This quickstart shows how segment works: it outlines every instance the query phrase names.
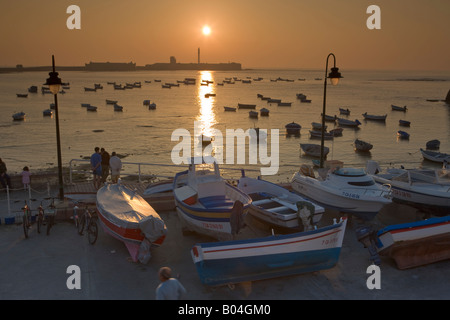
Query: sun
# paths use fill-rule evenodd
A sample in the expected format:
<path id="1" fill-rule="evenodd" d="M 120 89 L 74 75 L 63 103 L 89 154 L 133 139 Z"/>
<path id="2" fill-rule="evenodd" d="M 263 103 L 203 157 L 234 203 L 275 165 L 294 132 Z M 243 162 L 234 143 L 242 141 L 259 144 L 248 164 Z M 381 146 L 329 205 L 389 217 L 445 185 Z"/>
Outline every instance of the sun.
<path id="1" fill-rule="evenodd" d="M 211 33 L 211 30 L 209 26 L 204 26 L 202 30 L 202 33 L 207 36 L 208 35 Z"/>

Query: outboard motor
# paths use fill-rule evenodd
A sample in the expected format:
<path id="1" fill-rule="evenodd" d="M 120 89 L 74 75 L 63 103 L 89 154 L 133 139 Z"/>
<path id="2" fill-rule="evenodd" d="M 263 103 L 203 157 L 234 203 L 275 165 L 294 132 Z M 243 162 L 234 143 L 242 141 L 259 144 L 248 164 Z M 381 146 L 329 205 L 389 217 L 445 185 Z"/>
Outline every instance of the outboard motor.
<path id="1" fill-rule="evenodd" d="M 365 248 L 368 248 L 370 254 L 370 258 L 373 263 L 378 266 L 381 265 L 381 260 L 378 254 L 375 243 L 375 231 L 373 231 L 371 227 L 363 226 L 359 226 L 355 231 L 357 239 L 357 240 L 363 244 Z"/>

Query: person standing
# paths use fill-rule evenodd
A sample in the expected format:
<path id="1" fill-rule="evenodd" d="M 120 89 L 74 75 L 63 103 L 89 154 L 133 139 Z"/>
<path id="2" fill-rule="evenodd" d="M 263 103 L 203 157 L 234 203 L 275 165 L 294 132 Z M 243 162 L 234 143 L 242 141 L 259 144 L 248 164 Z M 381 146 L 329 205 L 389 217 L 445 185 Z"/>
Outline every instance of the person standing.
<path id="1" fill-rule="evenodd" d="M 186 290 L 182 284 L 176 279 L 171 277 L 171 269 L 168 267 L 163 267 L 159 269 L 158 275 L 161 282 L 156 290 L 156 300 L 179 300 L 183 294 L 186 294 Z"/>
<path id="2" fill-rule="evenodd" d="M 102 171 L 102 175 L 101 182 L 104 183 L 105 183 L 107 178 L 109 174 L 109 166 L 110 156 L 108 152 L 103 148 L 101 148 L 101 155 L 102 159 L 101 163 Z"/>
<path id="3" fill-rule="evenodd" d="M 9 175 L 7 174 L 7 170 L 5 162 L 4 163 L 0 157 L 0 182 L 5 190 L 7 186 L 10 188 L 11 188 L 11 183 Z"/>
<path id="4" fill-rule="evenodd" d="M 23 186 L 24 186 L 24 190 L 28 190 L 28 189 L 30 185 L 31 179 L 30 180 L 31 174 L 29 170 L 28 166 L 26 166 L 23 168 L 23 172 L 21 173 Z"/>
<path id="5" fill-rule="evenodd" d="M 91 166 L 91 168 L 93 172 L 93 183 L 96 190 L 100 188 L 101 184 L 102 170 L 101 166 L 102 158 L 100 153 L 100 149 L 99 147 L 95 147 L 95 151 L 91 156 L 90 160 Z"/>
<path id="6" fill-rule="evenodd" d="M 109 161 L 109 166 L 111 170 L 111 177 L 112 183 L 117 183 L 119 178 L 120 178 L 120 172 L 122 168 L 122 163 L 120 159 L 116 154 L 116 152 L 112 152 L 111 157 Z"/>

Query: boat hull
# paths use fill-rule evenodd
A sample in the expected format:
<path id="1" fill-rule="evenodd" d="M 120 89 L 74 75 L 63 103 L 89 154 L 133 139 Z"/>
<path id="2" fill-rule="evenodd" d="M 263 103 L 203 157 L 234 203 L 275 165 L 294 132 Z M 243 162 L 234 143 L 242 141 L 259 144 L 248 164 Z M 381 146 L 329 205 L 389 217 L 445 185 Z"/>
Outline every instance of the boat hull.
<path id="1" fill-rule="evenodd" d="M 339 223 L 328 227 L 311 231 L 278 236 L 225 242 L 196 244 L 191 250 L 191 254 L 202 284 L 214 286 L 267 279 L 284 276 L 293 275 L 317 271 L 331 268 L 337 264 L 339 258 L 346 226 L 346 219 Z"/>
<path id="2" fill-rule="evenodd" d="M 399 269 L 406 269 L 424 265 L 444 260 L 450 259 L 450 216 L 434 218 L 422 221 L 391 226 L 378 231 L 377 236 L 377 245 L 380 255 L 388 256 L 394 259 Z"/>

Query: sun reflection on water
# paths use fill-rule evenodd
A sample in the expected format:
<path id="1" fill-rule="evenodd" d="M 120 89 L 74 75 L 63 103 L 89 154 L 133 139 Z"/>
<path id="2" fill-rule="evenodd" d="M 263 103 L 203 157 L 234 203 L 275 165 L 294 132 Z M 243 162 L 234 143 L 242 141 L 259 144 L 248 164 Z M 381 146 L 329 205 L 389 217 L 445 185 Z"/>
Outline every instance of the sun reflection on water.
<path id="1" fill-rule="evenodd" d="M 214 111 L 215 95 L 215 88 L 212 84 L 214 81 L 213 73 L 209 71 L 200 71 L 200 81 L 198 84 L 198 93 L 199 109 L 199 113 L 196 118 L 199 124 L 200 133 L 206 136 L 210 137 L 214 134 L 213 126 L 217 123 Z M 212 96 L 208 96 L 207 94 L 213 94 Z"/>

